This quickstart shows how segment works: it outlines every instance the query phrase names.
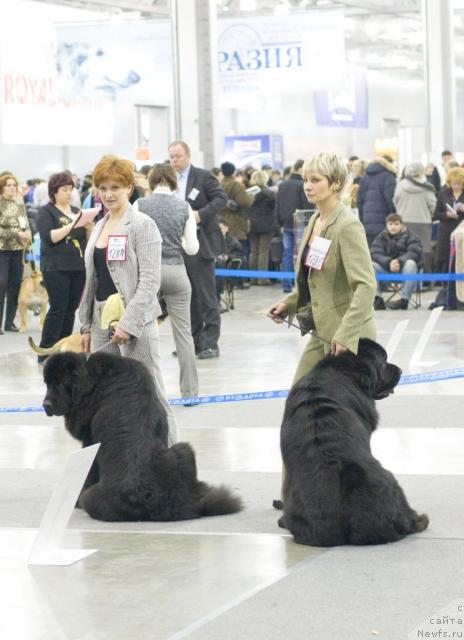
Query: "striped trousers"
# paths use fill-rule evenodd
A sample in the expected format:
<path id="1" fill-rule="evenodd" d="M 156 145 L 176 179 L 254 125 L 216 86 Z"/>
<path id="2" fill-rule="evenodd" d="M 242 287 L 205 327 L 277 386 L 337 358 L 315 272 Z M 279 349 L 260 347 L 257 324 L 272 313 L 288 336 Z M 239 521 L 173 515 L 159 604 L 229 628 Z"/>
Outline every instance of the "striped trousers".
<path id="1" fill-rule="evenodd" d="M 142 334 L 139 338 L 133 338 L 125 345 L 108 344 L 102 351 L 135 359 L 144 364 L 152 374 L 158 398 L 166 410 L 169 429 L 168 442 L 169 447 L 178 440 L 178 431 L 177 422 L 172 407 L 168 404 L 160 363 L 160 341 L 157 323 L 153 321 L 145 325 Z M 91 332 L 91 353 L 108 343 L 108 331 L 100 329 L 100 312 L 105 303 L 95 300 Z"/>

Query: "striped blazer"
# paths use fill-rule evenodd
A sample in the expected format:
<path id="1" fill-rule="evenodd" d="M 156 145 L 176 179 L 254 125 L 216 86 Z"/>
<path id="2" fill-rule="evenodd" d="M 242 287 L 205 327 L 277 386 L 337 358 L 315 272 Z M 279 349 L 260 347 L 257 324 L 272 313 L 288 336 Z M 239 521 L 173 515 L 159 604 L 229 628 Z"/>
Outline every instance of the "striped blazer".
<path id="1" fill-rule="evenodd" d="M 109 273 L 126 309 L 117 326 L 132 336 L 140 337 L 145 325 L 153 321 L 161 312 L 157 297 L 161 276 L 161 235 L 155 222 L 143 213 L 135 211 L 129 204 L 114 235 L 127 235 L 127 261 L 108 261 Z M 89 331 L 91 326 L 96 288 L 96 274 L 93 257 L 95 245 L 105 223 L 106 217 L 96 224 L 89 239 L 85 253 L 86 282 L 79 309 L 79 317 L 82 324 L 82 331 Z"/>

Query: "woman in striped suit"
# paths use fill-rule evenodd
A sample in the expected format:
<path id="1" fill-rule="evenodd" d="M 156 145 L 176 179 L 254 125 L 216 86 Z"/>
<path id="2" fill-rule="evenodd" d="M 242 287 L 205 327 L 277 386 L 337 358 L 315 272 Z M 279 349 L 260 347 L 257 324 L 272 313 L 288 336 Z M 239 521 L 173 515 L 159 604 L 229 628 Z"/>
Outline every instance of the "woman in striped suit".
<path id="1" fill-rule="evenodd" d="M 157 297 L 161 276 L 161 237 L 155 222 L 145 215 L 134 210 L 128 200 L 134 186 L 133 168 L 131 162 L 112 156 L 104 156 L 94 169 L 93 179 L 108 213 L 94 228 L 85 252 L 86 282 L 79 312 L 81 323 L 81 343 L 84 351 L 94 351 L 102 347 L 107 351 L 136 359 L 145 364 L 152 373 L 158 396 L 166 408 L 169 425 L 169 444 L 177 442 L 177 424 L 172 410 L 167 402 L 160 365 L 159 336 L 156 318 L 161 312 Z M 120 296 L 124 309 L 109 345 L 107 331 L 101 329 L 101 312 L 108 297 L 116 293 Z"/>

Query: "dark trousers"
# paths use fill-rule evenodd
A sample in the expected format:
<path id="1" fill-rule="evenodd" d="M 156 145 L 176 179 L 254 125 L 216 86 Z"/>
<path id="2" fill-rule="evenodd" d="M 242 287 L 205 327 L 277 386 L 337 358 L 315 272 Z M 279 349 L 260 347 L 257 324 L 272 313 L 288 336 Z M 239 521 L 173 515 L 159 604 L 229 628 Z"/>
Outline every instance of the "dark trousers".
<path id="1" fill-rule="evenodd" d="M 378 235 L 377 233 L 373 234 L 367 234 L 366 232 L 367 241 L 369 249 L 372 245 L 374 240 L 377 236 Z"/>
<path id="2" fill-rule="evenodd" d="M 74 325 L 76 308 L 78 308 L 85 283 L 85 271 L 45 271 L 43 274 L 43 282 L 48 294 L 50 307 L 46 316 L 44 323 L 40 345 L 42 347 L 50 347 L 62 338 L 72 334 Z"/>
<path id="3" fill-rule="evenodd" d="M 283 247 L 281 263 L 281 271 L 286 272 L 290 272 L 294 271 L 293 253 L 294 243 L 294 233 L 293 229 L 284 227 L 282 234 L 282 245 Z M 293 280 L 282 280 L 282 288 L 284 293 L 291 293 L 293 285 Z"/>
<path id="4" fill-rule="evenodd" d="M 191 306 L 191 325 L 196 354 L 206 349 L 217 349 L 220 335 L 220 314 L 217 296 L 214 270 L 215 266 L 214 259 L 206 259 L 197 255 L 189 256 L 185 255 L 184 258 L 188 276 L 192 287 Z"/>
<path id="5" fill-rule="evenodd" d="M 3 325 L 3 320 L 5 296 L 7 300 L 5 323 L 6 328 L 11 327 L 14 321 L 17 309 L 19 291 L 23 273 L 23 263 L 22 258 L 23 252 L 20 250 L 0 250 L 0 329 Z"/>
<path id="6" fill-rule="evenodd" d="M 266 271 L 269 267 L 270 247 L 273 233 L 253 234 L 249 233 L 250 249 L 249 266 L 250 270 Z M 269 282 L 266 278 L 260 278 L 258 279 L 252 279 L 251 282 L 262 284 Z"/>

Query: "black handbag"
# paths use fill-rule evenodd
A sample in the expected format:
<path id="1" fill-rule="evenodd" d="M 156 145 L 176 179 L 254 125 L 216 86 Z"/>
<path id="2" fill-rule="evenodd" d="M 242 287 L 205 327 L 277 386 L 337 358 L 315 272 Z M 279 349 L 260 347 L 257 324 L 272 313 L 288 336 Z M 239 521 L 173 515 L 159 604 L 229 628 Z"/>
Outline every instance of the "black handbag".
<path id="1" fill-rule="evenodd" d="M 296 314 L 297 319 L 300 327 L 301 335 L 303 336 L 312 331 L 316 328 L 312 311 L 312 306 L 310 302 L 303 307 L 299 308 Z"/>

